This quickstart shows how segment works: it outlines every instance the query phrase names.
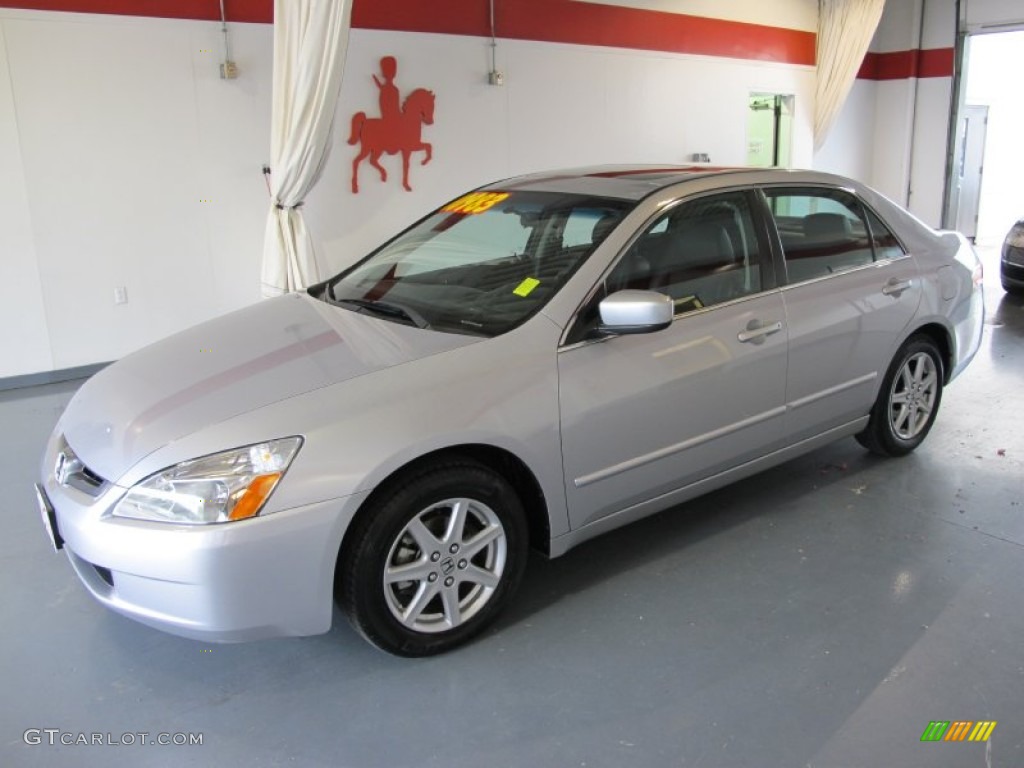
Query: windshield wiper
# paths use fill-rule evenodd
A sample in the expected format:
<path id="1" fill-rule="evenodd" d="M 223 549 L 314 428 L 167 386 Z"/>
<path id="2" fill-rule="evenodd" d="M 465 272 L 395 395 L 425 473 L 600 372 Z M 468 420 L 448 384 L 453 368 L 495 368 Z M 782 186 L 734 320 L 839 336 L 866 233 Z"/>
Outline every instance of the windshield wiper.
<path id="1" fill-rule="evenodd" d="M 422 315 L 409 307 L 392 302 L 385 302 L 377 300 L 351 299 L 340 299 L 335 302 L 344 305 L 352 305 L 369 312 L 390 318 L 400 318 L 421 329 L 429 329 L 430 325 Z"/>

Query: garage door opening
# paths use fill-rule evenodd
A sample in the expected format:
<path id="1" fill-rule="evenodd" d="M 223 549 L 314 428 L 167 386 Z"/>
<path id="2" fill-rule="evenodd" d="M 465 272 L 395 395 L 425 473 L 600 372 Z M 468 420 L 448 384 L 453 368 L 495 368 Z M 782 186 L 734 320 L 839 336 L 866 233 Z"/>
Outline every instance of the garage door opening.
<path id="1" fill-rule="evenodd" d="M 1024 101 L 1020 97 L 1019 73 L 1024 72 L 1024 30 L 1006 32 L 974 34 L 967 39 L 964 60 L 963 105 L 958 116 L 950 192 L 951 218 L 955 227 L 966 234 L 975 236 L 977 245 L 999 245 L 1014 222 L 1024 215 L 1024 193 L 1021 181 L 1024 177 L 1024 154 L 1021 149 L 1021 127 L 1024 123 Z"/>

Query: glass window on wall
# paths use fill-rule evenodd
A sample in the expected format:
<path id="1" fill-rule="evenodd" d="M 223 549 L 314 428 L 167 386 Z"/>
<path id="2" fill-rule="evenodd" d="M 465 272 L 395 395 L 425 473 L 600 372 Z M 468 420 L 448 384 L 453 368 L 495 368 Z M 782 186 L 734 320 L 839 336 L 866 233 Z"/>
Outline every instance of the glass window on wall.
<path id="1" fill-rule="evenodd" d="M 793 112 L 794 97 L 790 95 L 763 93 L 751 93 L 748 100 L 747 137 L 747 152 L 746 165 L 753 167 L 789 167 L 791 163 Z"/>

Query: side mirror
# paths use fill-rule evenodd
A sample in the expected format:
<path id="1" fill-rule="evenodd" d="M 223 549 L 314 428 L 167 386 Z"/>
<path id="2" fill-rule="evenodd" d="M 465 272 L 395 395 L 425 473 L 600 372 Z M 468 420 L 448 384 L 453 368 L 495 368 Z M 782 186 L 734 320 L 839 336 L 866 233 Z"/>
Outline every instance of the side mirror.
<path id="1" fill-rule="evenodd" d="M 661 330 L 668 327 L 671 323 L 674 315 L 674 302 L 670 296 L 654 291 L 628 289 L 615 292 L 601 301 L 599 305 L 600 325 L 599 330 L 606 333 L 625 334 L 648 333 Z"/>

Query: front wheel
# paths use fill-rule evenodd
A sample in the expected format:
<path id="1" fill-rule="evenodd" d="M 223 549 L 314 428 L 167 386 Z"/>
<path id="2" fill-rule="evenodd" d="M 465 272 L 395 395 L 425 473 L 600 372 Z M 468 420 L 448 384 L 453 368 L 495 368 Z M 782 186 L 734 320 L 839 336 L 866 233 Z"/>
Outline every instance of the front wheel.
<path id="1" fill-rule="evenodd" d="M 356 629 L 374 645 L 400 656 L 424 656 L 444 652 L 469 640 L 494 619 L 520 582 L 527 554 L 527 530 L 519 497 L 503 477 L 486 467 L 469 460 L 457 459 L 426 466 L 387 489 L 359 519 L 350 534 L 339 573 L 338 598 Z"/>
<path id="2" fill-rule="evenodd" d="M 940 404 L 943 387 L 943 372 L 942 359 L 936 344 L 927 336 L 919 335 L 910 338 L 901 348 L 892 362 L 883 381 L 867 427 L 855 437 L 865 447 L 874 453 L 885 456 L 902 456 L 912 451 L 922 442 L 933 425 Z"/>

